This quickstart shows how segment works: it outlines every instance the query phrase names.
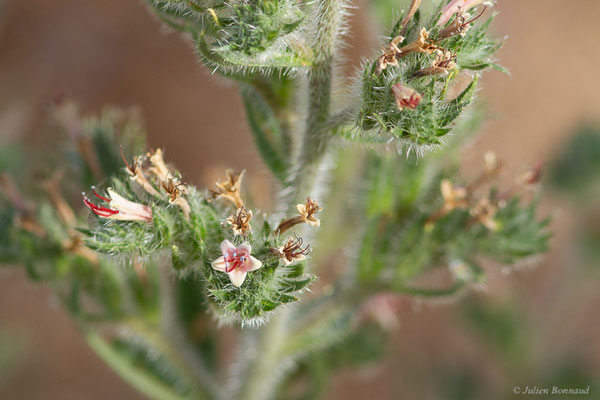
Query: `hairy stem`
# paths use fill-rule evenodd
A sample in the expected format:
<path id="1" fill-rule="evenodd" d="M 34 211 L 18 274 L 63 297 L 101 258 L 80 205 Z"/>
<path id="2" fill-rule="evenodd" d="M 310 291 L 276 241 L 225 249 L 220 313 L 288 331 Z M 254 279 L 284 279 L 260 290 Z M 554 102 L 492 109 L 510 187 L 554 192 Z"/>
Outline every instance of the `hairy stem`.
<path id="1" fill-rule="evenodd" d="M 305 130 L 298 160 L 292 175 L 292 189 L 288 201 L 294 203 L 302 199 L 312 187 L 319 168 L 319 163 L 326 151 L 328 143 L 331 137 L 328 121 L 330 113 L 333 68 L 338 44 L 338 38 L 343 18 L 343 4 L 341 0 L 320 0 L 315 10 L 316 32 L 312 48 L 314 56 L 313 66 L 309 72 L 308 79 L 308 106 L 305 124 Z"/>
<path id="2" fill-rule="evenodd" d="M 330 137 L 329 122 L 334 57 L 343 15 L 342 0 L 319 0 L 315 12 L 316 27 L 313 45 L 314 62 L 308 77 L 308 108 L 301 151 L 292 174 L 289 197 L 284 200 L 284 207 L 301 201 L 314 188 L 316 176 Z M 282 362 L 280 354 L 285 345 L 290 319 L 295 309 L 294 305 L 284 308 L 280 315 L 253 335 L 253 359 L 246 358 L 244 365 L 247 370 L 241 378 L 239 394 L 238 398 L 243 400 L 268 399 L 272 396 L 281 377 L 286 373 L 289 366 Z"/>
<path id="3" fill-rule="evenodd" d="M 167 266 L 158 267 L 161 297 L 161 328 L 164 334 L 173 345 L 173 349 L 192 375 L 195 377 L 201 388 L 207 394 L 209 398 L 217 398 L 219 389 L 215 378 L 206 367 L 204 363 L 200 358 L 194 345 L 190 341 L 188 336 L 183 326 L 178 314 L 178 307 L 176 299 L 176 288 Z"/>

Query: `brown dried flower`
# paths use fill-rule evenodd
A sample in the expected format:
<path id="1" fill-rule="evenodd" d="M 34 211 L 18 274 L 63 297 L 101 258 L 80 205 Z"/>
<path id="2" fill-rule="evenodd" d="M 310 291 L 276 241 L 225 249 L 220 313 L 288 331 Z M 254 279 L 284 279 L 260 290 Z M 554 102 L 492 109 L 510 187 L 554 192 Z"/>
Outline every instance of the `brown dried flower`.
<path id="1" fill-rule="evenodd" d="M 253 216 L 252 211 L 247 209 L 244 207 L 239 207 L 235 213 L 226 219 L 224 225 L 228 225 L 228 228 L 232 229 L 234 235 L 245 235 L 251 231 L 251 227 L 250 222 Z"/>
<path id="2" fill-rule="evenodd" d="M 212 189 L 208 189 L 211 196 L 211 200 L 222 198 L 232 202 L 237 209 L 245 206 L 240 193 L 241 184 L 245 171 L 238 172 L 228 169 L 226 172 L 227 176 L 226 180 L 216 182 L 216 190 Z"/>
<path id="3" fill-rule="evenodd" d="M 478 200 L 474 207 L 470 211 L 470 213 L 474 219 L 489 229 L 493 231 L 498 230 L 498 225 L 494 218 L 497 211 L 497 206 L 493 205 L 488 197 L 483 197 Z"/>
<path id="4" fill-rule="evenodd" d="M 458 35 L 463 36 L 469 28 L 471 23 L 472 23 L 481 17 L 487 8 L 485 6 L 482 11 L 474 18 L 470 19 L 470 14 L 466 13 L 464 8 L 458 8 L 455 14 L 455 17 L 449 25 L 441 30 L 437 36 L 438 40 L 443 40 L 451 37 L 458 34 Z"/>
<path id="5" fill-rule="evenodd" d="M 176 178 L 171 178 L 166 182 L 160 182 L 161 186 L 165 191 L 169 197 L 169 202 L 176 205 L 180 207 L 187 220 L 189 218 L 190 208 L 189 204 L 186 199 L 182 197 L 185 194 L 187 194 L 187 187 Z"/>
<path id="6" fill-rule="evenodd" d="M 391 41 L 383 52 L 382 57 L 381 55 L 377 62 L 376 74 L 379 75 L 382 71 L 386 69 L 388 65 L 394 66 L 398 66 L 398 60 L 397 58 L 400 53 L 400 49 L 396 46 L 404 40 L 404 37 L 398 36 Z"/>
<path id="7" fill-rule="evenodd" d="M 319 227 L 321 221 L 314 216 L 319 212 L 323 210 L 316 201 L 312 200 L 310 196 L 308 196 L 304 204 L 298 204 L 296 207 L 299 213 L 299 215 L 295 217 L 285 220 L 281 222 L 276 230 L 278 233 L 282 233 L 294 226 L 301 223 L 305 223 L 311 226 L 315 227 Z"/>
<path id="8" fill-rule="evenodd" d="M 306 247 L 302 248 L 303 243 L 303 239 L 296 236 L 292 237 L 294 238 L 289 238 L 285 245 L 277 249 L 273 249 L 276 254 L 283 259 L 284 264 L 287 266 L 297 261 L 302 261 L 311 252 L 310 245 L 306 245 Z"/>
<path id="9" fill-rule="evenodd" d="M 441 181 L 440 189 L 444 200 L 444 204 L 443 209 L 446 213 L 456 208 L 464 208 L 468 206 L 468 194 L 467 189 L 461 186 L 456 186 L 451 183 L 447 178 Z"/>
<path id="10" fill-rule="evenodd" d="M 429 34 L 426 28 L 422 28 L 419 33 L 419 37 L 414 41 L 400 48 L 397 57 L 401 58 L 405 56 L 414 52 L 425 53 L 430 54 L 439 49 L 439 47 L 429 39 Z"/>
<path id="11" fill-rule="evenodd" d="M 456 66 L 456 55 L 449 51 L 444 51 L 437 49 L 436 54 L 431 66 L 416 72 L 414 75 L 416 77 L 420 77 L 440 74 L 444 76 L 448 76 L 448 70 L 454 69 Z"/>
<path id="12" fill-rule="evenodd" d="M 310 196 L 308 196 L 304 204 L 299 204 L 296 206 L 299 213 L 304 222 L 314 227 L 320 227 L 320 220 L 315 217 L 314 215 L 323 210 L 316 201 L 312 200 Z"/>
<path id="13" fill-rule="evenodd" d="M 418 9 L 422 1 L 423 0 L 412 0 L 411 6 L 410 7 L 406 15 L 403 19 L 401 23 L 402 29 L 401 28 L 401 32 L 403 35 L 407 28 L 410 21 Z"/>
<path id="14" fill-rule="evenodd" d="M 146 156 L 149 161 L 148 172 L 156 178 L 158 182 L 165 182 L 174 177 L 166 165 L 163 158 L 162 150 L 159 148 L 153 153 L 147 152 Z"/>
<path id="15" fill-rule="evenodd" d="M 140 185 L 146 192 L 154 196 L 158 196 L 159 194 L 152 184 L 148 181 L 143 172 L 142 163 L 143 165 L 143 157 L 139 156 L 134 157 L 132 162 L 130 165 L 125 156 L 121 146 L 121 154 L 124 162 L 125 162 L 127 171 L 130 175 L 130 179 L 134 181 Z"/>

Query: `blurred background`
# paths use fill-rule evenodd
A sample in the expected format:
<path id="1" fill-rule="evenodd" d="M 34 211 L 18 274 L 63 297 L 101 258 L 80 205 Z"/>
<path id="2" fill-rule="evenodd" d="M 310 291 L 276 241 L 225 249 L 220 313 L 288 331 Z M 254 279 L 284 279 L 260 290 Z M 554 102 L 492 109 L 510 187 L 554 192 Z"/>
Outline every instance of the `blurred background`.
<path id="1" fill-rule="evenodd" d="M 506 164 L 505 175 L 509 178 L 542 159 L 546 164 L 546 188 L 541 213 L 553 216 L 552 252 L 511 274 L 492 274 L 484 290 L 466 295 L 459 302 L 442 304 L 403 302 L 398 314 L 400 324 L 385 360 L 342 372 L 331 380 L 327 399 L 363 399 L 377 395 L 377 399 L 514 399 L 513 387 L 591 387 L 588 398 L 600 398 L 600 200 L 600 91 L 598 39 L 600 35 L 600 2 L 596 0 L 501 0 L 495 8 L 500 14 L 493 27 L 498 34 L 510 36 L 498 57 L 513 75 L 486 73 L 479 96 L 493 116 L 479 137 L 464 150 L 464 169 L 480 164 L 483 152 L 493 149 Z M 3 0 L 0 12 L 0 147 L 8 148 L 19 140 L 33 145 L 43 142 L 48 127 L 47 104 L 58 95 L 76 99 L 87 112 L 97 111 L 106 105 L 137 106 L 145 120 L 150 146 L 166 148 L 167 159 L 177 165 L 187 181 L 200 185 L 210 184 L 216 172 L 226 167 L 247 168 L 260 205 L 266 207 L 272 183 L 253 148 L 236 89 L 199 66 L 190 46 L 175 34 L 168 34 L 137 0 Z M 28 282 L 21 270 L 1 269 L 0 274 L 0 399 L 141 399 L 88 349 L 68 315 L 56 306 L 48 288 Z M 366 13 L 359 9 L 355 14 L 344 70 L 351 72 L 362 56 L 369 55 L 378 45 Z M 357 5 L 364 9 L 368 0 L 360 0 Z M 1 157 L 18 157 L 5 150 Z"/>

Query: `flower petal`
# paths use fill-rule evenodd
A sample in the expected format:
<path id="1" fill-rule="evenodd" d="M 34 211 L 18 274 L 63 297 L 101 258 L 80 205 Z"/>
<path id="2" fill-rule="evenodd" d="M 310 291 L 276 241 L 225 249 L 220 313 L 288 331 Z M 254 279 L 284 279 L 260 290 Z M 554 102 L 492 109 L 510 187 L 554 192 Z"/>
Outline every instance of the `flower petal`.
<path id="1" fill-rule="evenodd" d="M 254 271 L 260 269 L 262 266 L 262 262 L 254 257 L 253 256 L 249 256 L 249 258 L 246 263 L 246 265 L 245 263 L 246 271 Z"/>
<path id="2" fill-rule="evenodd" d="M 234 286 L 239 287 L 243 284 L 247 275 L 247 272 L 241 269 L 235 269 L 229 273 L 229 277 L 231 282 Z"/>
<path id="3" fill-rule="evenodd" d="M 225 239 L 225 241 L 224 239 L 220 245 L 221 249 L 221 250 L 224 255 L 229 252 L 237 250 L 236 249 L 236 248 L 229 240 Z"/>
<path id="4" fill-rule="evenodd" d="M 218 258 L 211 263 L 212 268 L 219 271 L 225 272 L 226 268 L 225 260 L 223 256 L 222 256 Z"/>
<path id="5" fill-rule="evenodd" d="M 249 242 L 244 242 L 236 249 L 240 250 L 245 251 L 249 254 L 251 253 L 251 244 L 250 246 Z"/>

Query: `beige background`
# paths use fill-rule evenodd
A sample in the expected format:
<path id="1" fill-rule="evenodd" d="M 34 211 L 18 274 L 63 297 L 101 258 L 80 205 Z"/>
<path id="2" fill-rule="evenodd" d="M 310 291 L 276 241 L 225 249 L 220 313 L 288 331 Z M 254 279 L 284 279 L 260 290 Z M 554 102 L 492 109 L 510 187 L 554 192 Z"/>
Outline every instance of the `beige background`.
<path id="1" fill-rule="evenodd" d="M 242 110 L 235 88 L 209 76 L 209 72 L 199 66 L 189 46 L 174 34 L 166 35 L 157 22 L 134 0 L 8 0 L 0 20 L 0 145 L 22 137 L 35 142 L 44 135 L 44 111 L 47 100 L 60 92 L 78 100 L 86 110 L 96 110 L 104 105 L 139 105 L 145 118 L 151 146 L 166 146 L 168 159 L 174 161 L 190 182 L 204 184 L 213 167 L 230 166 L 247 168 L 254 181 L 268 188 L 268 172 L 261 166 L 245 128 Z M 600 25 L 600 2 L 593 0 L 502 0 L 496 9 L 501 13 L 493 29 L 510 37 L 500 54 L 501 62 L 511 70 L 512 78 L 499 73 L 486 73 L 480 95 L 495 115 L 477 141 L 465 153 L 466 166 L 478 162 L 482 150 L 493 149 L 508 162 L 507 175 L 520 171 L 524 164 L 551 157 L 580 119 L 598 119 L 600 108 L 600 83 L 598 78 Z M 23 356 L 8 376 L 0 379 L 0 399 L 115 399 L 140 397 L 97 359 L 82 341 L 72 321 L 54 305 L 48 289 L 28 282 L 19 271 L 0 271 L 0 328 L 17 336 L 23 343 Z M 573 231 L 578 229 L 571 216 L 574 207 L 560 199 L 547 198 L 544 207 L 546 213 L 553 211 L 556 234 L 553 251 L 533 270 L 493 278 L 488 293 L 479 295 L 481 302 L 499 298 L 515 299 L 537 330 L 540 359 L 530 362 L 552 362 L 552 355 L 561 350 L 590 352 L 590 368 L 599 371 L 600 337 L 597 314 L 600 303 L 597 280 L 581 281 L 572 270 L 568 243 Z M 427 375 L 435 362 L 457 360 L 484 370 L 490 390 L 505 390 L 507 385 L 513 386 L 496 366 L 495 359 L 456 326 L 455 305 L 415 307 L 409 304 L 401 311 L 402 324 L 392 356 L 378 366 L 358 371 L 344 371 L 333 383 L 328 399 L 368 398 L 393 399 L 398 389 L 406 385 L 417 399 L 434 396 L 426 387 Z M 348 71 L 361 55 L 369 54 L 369 41 L 363 28 L 365 16 L 353 19 L 356 28 L 350 42 Z M 424 388 L 419 389 L 405 377 L 421 376 Z"/>

